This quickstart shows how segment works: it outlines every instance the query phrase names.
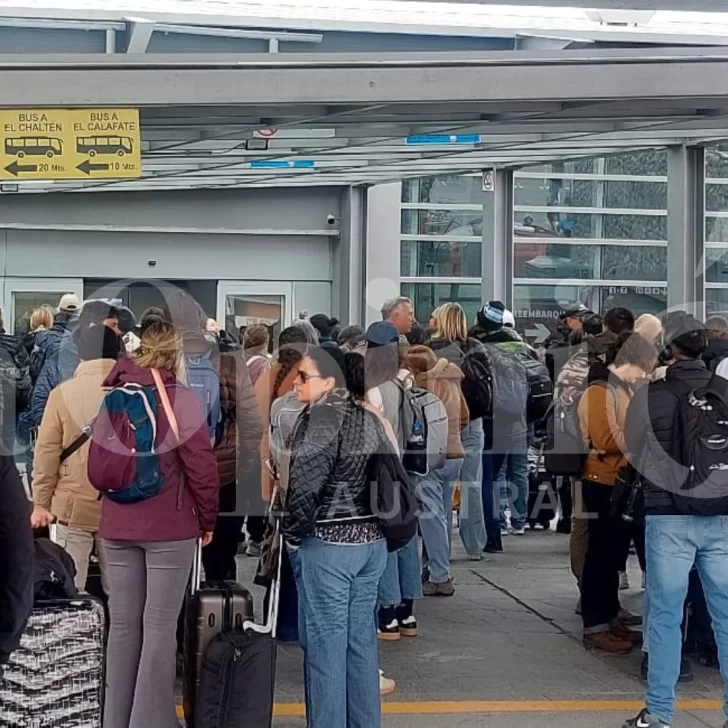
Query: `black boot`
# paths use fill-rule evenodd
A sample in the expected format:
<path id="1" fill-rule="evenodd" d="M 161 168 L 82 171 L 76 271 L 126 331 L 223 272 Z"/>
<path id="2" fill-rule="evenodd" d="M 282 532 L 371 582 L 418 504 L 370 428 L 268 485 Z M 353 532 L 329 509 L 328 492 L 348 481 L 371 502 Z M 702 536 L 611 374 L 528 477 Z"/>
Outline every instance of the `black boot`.
<path id="1" fill-rule="evenodd" d="M 487 540 L 484 550 L 485 553 L 489 553 L 493 554 L 497 553 L 501 553 L 504 551 L 502 542 L 502 538 L 499 532 L 498 534 L 488 535 Z"/>

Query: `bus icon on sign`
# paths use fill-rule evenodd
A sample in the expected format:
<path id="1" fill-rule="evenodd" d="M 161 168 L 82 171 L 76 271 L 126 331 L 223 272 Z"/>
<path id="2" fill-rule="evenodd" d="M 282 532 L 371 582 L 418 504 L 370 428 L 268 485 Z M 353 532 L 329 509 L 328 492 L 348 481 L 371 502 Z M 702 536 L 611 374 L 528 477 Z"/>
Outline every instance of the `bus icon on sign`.
<path id="1" fill-rule="evenodd" d="M 44 137 L 14 137 L 5 140 L 5 154 L 15 156 L 19 159 L 23 159 L 27 156 L 44 156 L 51 158 L 57 155 L 61 155 L 63 150 L 63 143 L 61 139 Z"/>
<path id="2" fill-rule="evenodd" d="M 122 157 L 133 153 L 133 140 L 129 137 L 81 137 L 76 139 L 76 151 L 80 154 L 87 154 L 92 158 L 98 155 L 115 155 Z"/>

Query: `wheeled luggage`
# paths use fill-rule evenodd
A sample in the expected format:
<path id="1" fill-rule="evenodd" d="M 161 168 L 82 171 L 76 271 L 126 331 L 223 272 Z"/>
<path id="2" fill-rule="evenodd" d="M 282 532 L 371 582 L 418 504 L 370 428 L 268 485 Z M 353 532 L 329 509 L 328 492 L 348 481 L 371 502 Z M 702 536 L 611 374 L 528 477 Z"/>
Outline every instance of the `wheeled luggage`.
<path id="1" fill-rule="evenodd" d="M 34 728 L 101 728 L 103 713 L 106 623 L 104 606 L 97 598 L 79 595 L 75 598 L 38 602 L 34 608 L 19 647 L 12 655 L 4 670 L 4 679 L 0 684 L 0 725 Z"/>
<path id="2" fill-rule="evenodd" d="M 276 542 L 271 551 L 278 554 L 275 574 L 271 587 L 271 595 L 266 624 L 262 627 L 247 619 L 241 627 L 221 633 L 214 637 L 205 651 L 194 719 L 195 728 L 268 728 L 272 725 L 276 662 L 276 633 L 277 615 L 280 597 L 281 549 L 280 525 L 276 518 L 274 536 Z"/>
<path id="3" fill-rule="evenodd" d="M 226 634 L 234 630 L 242 630 L 245 621 L 254 618 L 253 598 L 249 591 L 235 581 L 218 581 L 201 583 L 201 547 L 198 547 L 193 566 L 191 591 L 185 609 L 185 628 L 183 652 L 184 664 L 183 708 L 188 728 L 195 728 L 196 705 L 205 654 L 212 641 L 221 634 Z"/>
<path id="4" fill-rule="evenodd" d="M 529 485 L 528 508 L 528 524 L 532 529 L 539 525 L 548 530 L 552 521 L 556 518 L 558 501 L 554 486 L 553 480 L 543 468 L 543 453 L 539 444 L 529 447 L 528 454 L 528 479 Z"/>

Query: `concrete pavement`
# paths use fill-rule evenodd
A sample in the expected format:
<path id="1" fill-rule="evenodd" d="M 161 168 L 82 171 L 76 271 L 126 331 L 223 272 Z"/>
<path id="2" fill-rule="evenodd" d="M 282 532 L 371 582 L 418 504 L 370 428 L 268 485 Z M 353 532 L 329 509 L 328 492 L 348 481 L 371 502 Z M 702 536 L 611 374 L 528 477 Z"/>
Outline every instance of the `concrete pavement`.
<path id="1" fill-rule="evenodd" d="M 475 563 L 464 560 L 459 544 L 453 565 L 456 581 L 456 595 L 452 598 L 424 599 L 416 607 L 421 636 L 392 643 L 380 643 L 380 663 L 386 674 L 397 681 L 398 691 L 385 701 L 385 727 L 462 728 L 473 726 L 488 728 L 544 728 L 551 725 L 566 728 L 603 728 L 621 725 L 624 718 L 635 714 L 642 701 L 644 686 L 639 679 L 640 652 L 625 657 L 586 652 L 580 644 L 580 618 L 573 613 L 578 593 L 569 569 L 568 538 L 553 532 L 535 531 L 521 537 L 510 536 L 505 539 L 506 553 Z M 718 672 L 694 665 L 695 682 L 679 687 L 678 698 L 686 703 L 674 725 L 683 728 L 722 728 L 723 720 L 719 706 L 721 686 Z M 282 714 L 276 719 L 275 728 L 298 728 L 306 725 L 302 719 L 301 656 L 297 645 L 280 645 L 276 701 Z M 641 609 L 640 573 L 633 558 L 629 573 L 634 588 L 623 594 L 623 604 L 637 612 Z M 240 558 L 240 580 L 250 585 L 254 560 Z M 557 707 L 547 701 L 565 701 Z M 256 593 L 257 606 L 263 599 Z"/>

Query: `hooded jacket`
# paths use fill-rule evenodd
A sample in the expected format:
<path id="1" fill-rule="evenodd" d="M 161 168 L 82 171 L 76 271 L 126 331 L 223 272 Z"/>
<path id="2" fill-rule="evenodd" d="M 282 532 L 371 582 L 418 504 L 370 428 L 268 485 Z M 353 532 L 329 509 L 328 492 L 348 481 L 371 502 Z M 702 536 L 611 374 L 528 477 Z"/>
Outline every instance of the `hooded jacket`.
<path id="1" fill-rule="evenodd" d="M 418 386 L 431 392 L 440 399 L 445 407 L 448 418 L 448 436 L 447 459 L 454 459 L 465 458 L 465 453 L 461 439 L 461 431 L 467 427 L 470 418 L 467 404 L 462 393 L 461 384 L 463 377 L 462 371 L 442 357 L 432 369 L 415 374 L 415 381 Z"/>
<path id="2" fill-rule="evenodd" d="M 681 515 L 675 506 L 670 490 L 662 486 L 670 482 L 674 472 L 672 468 L 673 461 L 669 454 L 675 451 L 676 444 L 682 433 L 675 428 L 675 418 L 679 400 L 684 394 L 686 388 L 697 389 L 705 386 L 712 377 L 702 360 L 682 360 L 671 364 L 667 369 L 665 378 L 645 385 L 637 391 L 630 407 L 626 425 L 626 443 L 632 456 L 632 464 L 644 477 L 645 511 L 647 515 Z"/>
<path id="3" fill-rule="evenodd" d="M 719 363 L 728 357 L 728 339 L 714 339 L 709 341 L 708 348 L 702 358 L 705 363 L 708 370 L 710 371 L 714 371 Z"/>
<path id="4" fill-rule="evenodd" d="M 108 540 L 152 542 L 187 540 L 197 538 L 201 532 L 214 531 L 218 510 L 219 479 L 217 461 L 210 442 L 206 423 L 195 395 L 177 383 L 171 371 L 159 370 L 179 426 L 179 444 L 159 447 L 160 470 L 164 477 L 164 483 L 158 496 L 132 504 L 117 503 L 107 498 L 102 499 L 101 537 Z M 121 358 L 104 382 L 104 386 L 112 387 L 125 383 L 137 383 L 147 387 L 154 387 L 154 381 L 150 370 L 138 366 L 133 360 Z M 174 436 L 155 387 L 157 406 L 157 444 L 172 443 Z"/>
<path id="5" fill-rule="evenodd" d="M 632 394 L 629 386 L 617 377 L 602 362 L 596 362 L 590 367 L 587 388 L 579 403 L 578 410 L 583 439 L 588 448 L 588 455 L 584 466 L 583 479 L 606 485 L 614 485 L 620 469 L 627 464 L 627 448 L 625 440 L 625 423 Z"/>
<path id="6" fill-rule="evenodd" d="M 86 443 L 63 463 L 59 462 L 61 452 L 75 441 L 84 429 L 97 415 L 105 394 L 102 384 L 117 362 L 111 359 L 99 359 L 80 363 L 73 378 L 63 383 L 52 392 L 49 398 L 38 435 L 33 462 L 33 497 L 34 503 L 50 511 L 61 524 L 94 533 L 98 531 L 101 518 L 101 503 L 98 498 L 98 493 L 89 482 L 87 469 L 90 444 Z"/>

